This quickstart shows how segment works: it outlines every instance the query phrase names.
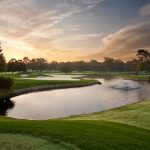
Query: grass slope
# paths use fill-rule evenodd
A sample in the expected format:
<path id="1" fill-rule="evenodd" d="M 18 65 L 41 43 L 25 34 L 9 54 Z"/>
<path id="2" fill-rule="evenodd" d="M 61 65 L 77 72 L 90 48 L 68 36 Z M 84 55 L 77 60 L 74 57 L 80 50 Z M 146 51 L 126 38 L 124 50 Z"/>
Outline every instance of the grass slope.
<path id="1" fill-rule="evenodd" d="M 61 141 L 72 144 L 83 150 L 130 150 L 134 149 L 135 150 L 150 150 L 150 130 L 148 130 L 150 126 L 149 121 L 150 111 L 149 107 L 150 101 L 147 100 L 139 103 L 107 111 L 88 115 L 81 116 L 73 118 L 65 119 L 54 120 L 38 121 L 20 120 L 2 117 L 0 117 L 0 133 L 19 134 L 26 134 L 30 136 L 36 136 L 40 138 L 54 142 L 58 144 Z M 127 124 L 136 125 L 133 126 Z M 139 126 L 143 128 L 136 127 L 134 127 Z M 82 119 L 84 120 L 77 120 Z"/>
<path id="2" fill-rule="evenodd" d="M 0 134 L 0 144 L 1 150 L 42 150 L 40 149 L 45 150 L 71 150 L 71 148 L 64 146 L 60 144 L 53 143 L 47 140 L 38 138 L 36 137 L 24 135 L 16 134 Z"/>
<path id="3" fill-rule="evenodd" d="M 78 116 L 73 118 L 69 118 L 69 119 L 82 120 L 105 120 L 110 121 L 123 123 L 136 126 L 139 127 L 145 128 L 150 130 L 150 100 L 144 100 L 146 101 L 142 101 L 135 104 L 129 105 L 114 109 L 106 111 L 90 114 Z"/>
<path id="4" fill-rule="evenodd" d="M 123 124 L 110 122 L 106 121 L 75 121 L 59 120 L 37 121 L 33 121 L 17 120 L 5 119 L 1 119 L 0 122 L 0 132 L 3 133 L 15 133 L 32 135 L 37 136 L 40 138 L 44 138 L 48 140 L 54 139 L 58 139 L 61 141 L 65 141 L 65 142 L 73 144 L 80 148 L 84 150 L 133 150 L 131 149 L 138 150 L 149 150 L 150 148 L 150 131 L 145 129 L 135 127 Z"/>

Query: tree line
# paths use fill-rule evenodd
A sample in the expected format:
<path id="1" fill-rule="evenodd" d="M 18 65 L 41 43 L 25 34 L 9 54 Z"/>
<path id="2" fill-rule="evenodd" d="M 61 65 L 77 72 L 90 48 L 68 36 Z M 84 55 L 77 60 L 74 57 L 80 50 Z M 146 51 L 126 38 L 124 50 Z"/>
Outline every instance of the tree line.
<path id="1" fill-rule="evenodd" d="M 105 71 L 109 73 L 114 71 L 117 72 L 135 72 L 136 75 L 138 75 L 139 71 L 144 71 L 149 72 L 150 70 L 150 52 L 147 50 L 143 49 L 139 49 L 137 52 L 136 57 L 138 58 L 128 61 L 124 62 L 124 61 L 120 59 L 116 59 L 109 57 L 105 57 L 103 62 L 100 62 L 96 60 L 92 60 L 88 62 L 83 61 L 65 62 L 59 62 L 55 61 L 49 62 L 45 59 L 43 58 L 39 58 L 29 59 L 28 57 L 24 57 L 23 59 L 16 60 L 18 59 L 13 58 L 6 63 L 4 55 L 3 56 L 1 45 L 0 48 L 0 72 L 13 72 L 20 72 L 37 71 L 42 72 L 43 70 L 54 71 L 59 71 L 67 73 L 69 72 L 76 71 L 82 72 L 83 71 Z"/>

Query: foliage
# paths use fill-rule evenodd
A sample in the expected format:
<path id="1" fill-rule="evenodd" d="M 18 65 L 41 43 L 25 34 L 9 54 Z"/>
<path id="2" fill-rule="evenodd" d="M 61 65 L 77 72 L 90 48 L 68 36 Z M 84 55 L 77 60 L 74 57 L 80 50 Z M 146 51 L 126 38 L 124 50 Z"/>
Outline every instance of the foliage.
<path id="1" fill-rule="evenodd" d="M 137 59 L 135 59 L 128 61 L 125 62 L 122 60 L 109 57 L 105 57 L 103 62 L 98 61 L 96 60 L 92 60 L 88 62 L 83 61 L 67 62 L 59 62 L 53 61 L 49 63 L 48 62 L 46 59 L 42 58 L 35 58 L 30 60 L 28 57 L 24 57 L 23 60 L 20 60 L 12 59 L 8 62 L 7 66 L 7 70 L 10 71 L 14 72 L 15 71 L 29 71 L 27 70 L 34 71 L 40 71 L 40 72 L 45 70 L 52 71 L 59 71 L 63 72 L 68 73 L 72 71 L 77 71 L 81 72 L 86 71 L 102 71 L 109 72 L 109 73 L 113 71 L 114 72 L 134 72 L 137 76 L 140 70 L 141 71 L 150 71 L 150 58 L 149 56 L 150 54 L 148 50 L 140 49 L 137 52 Z"/>
<path id="2" fill-rule="evenodd" d="M 62 72 L 67 73 L 71 72 L 71 63 L 69 62 L 65 63 L 63 63 L 61 67 L 62 68 Z"/>
<path id="3" fill-rule="evenodd" d="M 8 77 L 0 76 L 0 101 L 4 99 L 9 97 L 9 95 L 12 90 L 14 84 L 14 80 L 12 78 Z"/>
<path id="4" fill-rule="evenodd" d="M 11 71 L 12 73 L 16 71 L 20 71 L 18 72 L 22 71 L 25 72 L 26 71 L 26 67 L 25 63 L 21 60 L 17 60 L 13 58 L 8 62 L 7 67 L 7 71 Z"/>
<path id="5" fill-rule="evenodd" d="M 150 52 L 147 50 L 143 49 L 139 49 L 137 52 L 137 56 L 138 58 L 141 62 L 145 62 L 149 60 L 150 60 Z"/>
<path id="6" fill-rule="evenodd" d="M 4 55 L 3 56 L 1 45 L 0 46 L 0 72 L 6 71 L 5 70 L 5 65 L 6 63 Z"/>
<path id="7" fill-rule="evenodd" d="M 40 72 L 45 69 L 47 68 L 47 64 L 48 64 L 47 60 L 46 60 L 43 58 L 37 58 L 30 60 L 30 62 L 28 64 L 29 68 L 33 70 L 37 70 L 38 71 L 39 69 Z"/>
<path id="8" fill-rule="evenodd" d="M 0 89 L 9 90 L 12 88 L 14 84 L 14 80 L 12 78 L 8 77 L 0 76 Z"/>
<path id="9" fill-rule="evenodd" d="M 106 59 L 104 61 L 104 65 L 106 69 L 106 71 L 111 72 L 113 67 L 114 60 L 115 59 L 108 57 L 103 58 Z"/>

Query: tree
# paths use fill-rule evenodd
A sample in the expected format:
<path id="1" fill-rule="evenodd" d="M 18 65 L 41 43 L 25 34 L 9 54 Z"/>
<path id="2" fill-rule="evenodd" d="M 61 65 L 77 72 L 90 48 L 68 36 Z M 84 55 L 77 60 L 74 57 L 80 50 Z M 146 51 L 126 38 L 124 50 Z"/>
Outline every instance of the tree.
<path id="1" fill-rule="evenodd" d="M 135 73 L 135 75 L 138 75 L 141 67 L 141 63 L 140 65 L 139 60 L 136 59 L 132 60 L 131 70 L 132 69 Z"/>
<path id="2" fill-rule="evenodd" d="M 137 52 L 137 55 L 136 55 L 138 58 L 140 62 L 145 62 L 149 60 L 150 58 L 150 52 L 147 50 L 143 49 L 139 49 Z"/>
<path id="3" fill-rule="evenodd" d="M 69 62 L 65 63 L 62 63 L 62 69 L 61 67 L 62 72 L 67 73 L 71 72 L 71 63 Z"/>
<path id="4" fill-rule="evenodd" d="M 1 72 L 5 71 L 6 61 L 4 56 L 2 52 L 3 51 L 1 47 L 1 42 L 0 44 L 0 72 Z"/>
<path id="5" fill-rule="evenodd" d="M 106 71 L 110 73 L 112 71 L 113 67 L 114 59 L 109 57 L 105 57 L 104 60 L 105 58 L 104 62 L 103 62 L 106 69 Z"/>
<path id="6" fill-rule="evenodd" d="M 20 72 L 21 71 L 26 72 L 26 64 L 22 61 L 24 60 L 19 59 L 21 60 L 17 60 L 16 68 L 17 69 L 15 70 Z"/>
<path id="7" fill-rule="evenodd" d="M 11 71 L 13 75 L 13 71 L 14 73 L 17 69 L 17 60 L 14 58 L 12 58 L 7 64 L 7 71 Z"/>
<path id="8" fill-rule="evenodd" d="M 47 60 L 46 60 L 43 58 L 34 58 L 36 59 L 32 59 L 30 62 L 30 64 L 29 64 L 32 70 L 39 70 L 40 72 L 45 69 L 47 69 L 48 64 Z"/>
<path id="9" fill-rule="evenodd" d="M 22 61 L 24 60 L 17 60 L 13 58 L 8 62 L 7 67 L 7 71 L 11 71 L 13 75 L 13 72 L 18 71 L 20 72 L 21 71 L 25 72 L 26 70 L 26 66 L 24 62 Z"/>
<path id="10" fill-rule="evenodd" d="M 24 65 L 25 63 L 26 71 L 29 69 L 31 68 L 29 68 L 30 60 L 28 57 L 24 57 L 23 60 Z"/>
<path id="11" fill-rule="evenodd" d="M 139 64 L 140 68 L 139 69 L 149 70 L 149 67 L 148 67 L 150 59 L 150 52 L 147 50 L 143 49 L 139 49 L 137 52 L 136 56 L 138 57 Z"/>
<path id="12" fill-rule="evenodd" d="M 93 71 L 97 71 L 100 70 L 100 66 L 98 61 L 96 60 L 91 60 L 89 63 L 89 69 Z"/>

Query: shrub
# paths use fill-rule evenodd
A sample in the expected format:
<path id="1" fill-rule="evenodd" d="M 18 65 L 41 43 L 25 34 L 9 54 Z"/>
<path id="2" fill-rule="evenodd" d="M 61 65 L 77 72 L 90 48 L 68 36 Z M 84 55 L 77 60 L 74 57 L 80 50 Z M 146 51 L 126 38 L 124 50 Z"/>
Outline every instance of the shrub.
<path id="1" fill-rule="evenodd" d="M 12 88 L 14 84 L 14 80 L 12 78 L 8 77 L 0 76 L 0 89 L 9 90 Z"/>

